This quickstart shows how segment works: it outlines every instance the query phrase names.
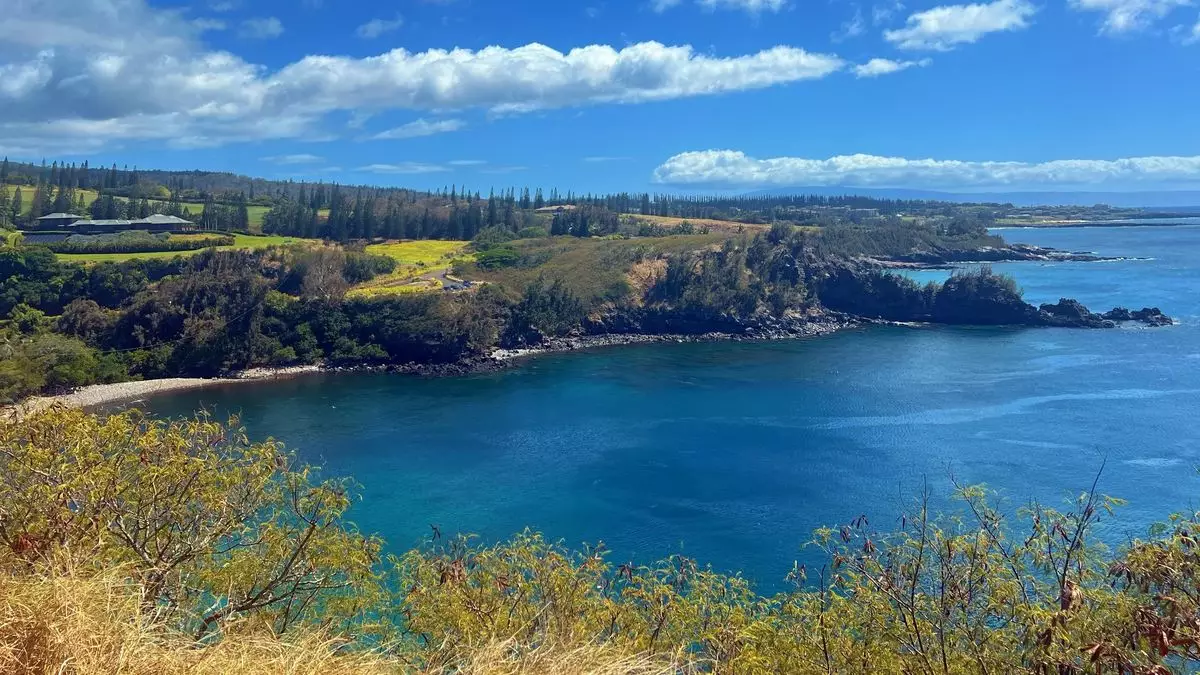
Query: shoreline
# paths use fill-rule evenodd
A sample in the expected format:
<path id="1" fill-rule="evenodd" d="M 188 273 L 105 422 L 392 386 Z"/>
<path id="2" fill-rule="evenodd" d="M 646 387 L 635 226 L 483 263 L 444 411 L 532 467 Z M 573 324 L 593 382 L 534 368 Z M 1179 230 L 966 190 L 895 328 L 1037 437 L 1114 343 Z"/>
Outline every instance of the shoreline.
<path id="1" fill-rule="evenodd" d="M 143 380 L 85 386 L 66 394 L 32 397 L 16 403 L 0 407 L 0 418 L 14 418 L 18 420 L 28 415 L 34 414 L 56 405 L 61 405 L 70 408 L 89 408 L 128 401 L 133 402 L 139 399 L 160 394 L 234 384 L 259 382 L 289 378 L 327 371 L 322 366 L 307 365 L 281 368 L 252 368 L 227 377 L 213 378 L 186 377 Z"/>
<path id="2" fill-rule="evenodd" d="M 0 406 L 0 419 L 21 419 L 56 405 L 84 409 L 127 402 L 134 403 L 144 398 L 169 393 L 238 384 L 258 383 L 326 373 L 376 372 L 435 377 L 464 375 L 502 371 L 529 357 L 641 344 L 764 341 L 824 336 L 849 328 L 876 323 L 864 320 L 829 323 L 812 323 L 799 330 L 785 333 L 739 334 L 714 332 L 694 335 L 678 334 L 603 334 L 555 338 L 540 346 L 520 349 L 497 349 L 488 355 L 448 364 L 393 364 L 378 366 L 337 367 L 322 365 L 309 365 L 277 368 L 257 367 L 222 377 L 211 378 L 189 377 L 166 378 L 91 385 L 60 395 L 32 397 L 10 405 Z"/>
<path id="3" fill-rule="evenodd" d="M 755 329 L 739 333 L 722 332 L 690 333 L 605 333 L 552 338 L 538 346 L 513 349 L 498 348 L 486 355 L 470 357 L 451 363 L 407 363 L 342 367 L 319 364 L 285 367 L 257 367 L 217 378 L 179 377 L 90 385 L 65 394 L 32 397 L 10 405 L 0 406 L 0 419 L 21 419 L 56 405 L 85 409 L 125 402 L 136 403 L 145 398 L 168 393 L 237 384 L 258 383 L 326 373 L 378 372 L 431 377 L 461 376 L 503 371 L 530 357 L 633 345 L 732 342 L 762 342 L 822 337 L 847 330 L 875 326 L 893 326 L 916 328 L 933 325 L 923 322 L 885 320 L 839 314 L 824 314 L 826 320 Z"/>

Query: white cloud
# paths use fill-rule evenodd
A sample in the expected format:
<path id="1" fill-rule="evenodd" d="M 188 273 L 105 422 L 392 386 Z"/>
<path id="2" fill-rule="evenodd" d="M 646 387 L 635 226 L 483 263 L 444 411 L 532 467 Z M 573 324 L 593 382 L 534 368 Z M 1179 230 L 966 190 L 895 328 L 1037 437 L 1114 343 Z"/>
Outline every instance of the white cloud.
<path id="1" fill-rule="evenodd" d="M 191 21 L 194 27 L 201 32 L 212 31 L 221 31 L 226 30 L 227 24 L 222 20 L 206 18 L 198 18 Z"/>
<path id="2" fill-rule="evenodd" d="M 893 2 L 889 2 L 872 6 L 872 23 L 877 26 L 886 22 L 906 7 L 898 0 Z"/>
<path id="3" fill-rule="evenodd" d="M 1143 157 L 1108 160 L 1067 159 L 1037 163 L 1002 161 L 967 161 L 899 158 L 859 154 L 819 159 L 788 157 L 757 159 L 738 151 L 710 150 L 683 153 L 670 158 L 654 171 L 654 182 L 673 185 L 742 188 L 780 186 L 912 187 L 946 189 L 974 189 L 1004 187 L 1036 188 L 1063 187 L 1200 186 L 1200 157 Z"/>
<path id="4" fill-rule="evenodd" d="M 1191 0 L 1070 0 L 1070 5 L 1074 10 L 1099 12 L 1105 15 L 1100 29 L 1102 33 L 1113 35 L 1138 31 L 1146 28 L 1171 13 L 1174 9 L 1192 4 Z"/>
<path id="5" fill-rule="evenodd" d="M 465 159 L 463 160 L 453 160 L 446 163 L 451 166 L 464 167 L 480 166 L 485 165 L 489 162 L 483 160 Z"/>
<path id="6" fill-rule="evenodd" d="M 393 140 L 415 138 L 456 131 L 465 127 L 467 123 L 458 119 L 450 119 L 430 121 L 420 119 L 398 127 L 381 132 L 372 136 L 372 140 Z"/>
<path id="7" fill-rule="evenodd" d="M 264 161 L 282 165 L 288 165 L 307 164 L 323 162 L 323 158 L 319 156 L 311 154 L 290 154 L 286 155 L 271 156 L 260 158 Z"/>
<path id="8" fill-rule="evenodd" d="M 278 37 L 284 32 L 283 26 L 280 20 L 275 17 L 268 17 L 264 18 L 258 18 L 248 19 L 241 22 L 239 30 L 239 36 L 244 38 L 255 39 L 270 39 Z"/>
<path id="9" fill-rule="evenodd" d="M 647 42 L 623 46 L 591 45 L 563 52 L 541 45 L 410 52 L 400 48 L 373 57 L 309 56 L 275 71 L 201 42 L 203 28 L 180 11 L 158 9 L 138 0 L 30 0 L 7 6 L 0 29 L 0 146 L 21 155 L 86 154 L 115 143 L 154 141 L 178 147 L 212 146 L 224 143 L 320 135 L 325 122 L 348 113 L 352 120 L 394 109 L 435 113 L 476 108 L 496 114 L 607 104 L 629 104 L 746 91 L 823 78 L 848 66 L 840 57 L 784 46 L 728 57 L 699 53 L 691 47 Z"/>
<path id="10" fill-rule="evenodd" d="M 830 35 L 831 42 L 841 42 L 858 36 L 864 33 L 866 28 L 866 24 L 862 13 L 861 8 L 856 8 L 853 17 L 842 24 L 839 29 Z"/>
<path id="11" fill-rule="evenodd" d="M 393 19 L 381 19 L 377 18 L 359 26 L 356 30 L 356 34 L 360 37 L 366 39 L 374 39 L 386 33 L 397 30 L 403 26 L 404 20 L 398 13 Z"/>
<path id="12" fill-rule="evenodd" d="M 702 8 L 712 11 L 720 9 L 729 9 L 740 10 L 755 14 L 763 12 L 778 12 L 786 6 L 788 0 L 696 0 Z"/>
<path id="13" fill-rule="evenodd" d="M 695 0 L 697 5 L 706 11 L 729 10 L 738 10 L 746 12 L 752 15 L 756 15 L 766 12 L 778 12 L 787 6 L 787 0 Z M 682 4 L 683 0 L 650 0 L 650 9 L 658 14 Z"/>
<path id="14" fill-rule="evenodd" d="M 53 74 L 51 62 L 54 56 L 53 50 L 48 50 L 38 54 L 35 59 L 22 63 L 15 63 L 0 65 L 0 96 L 16 99 L 21 98 L 45 86 L 50 80 Z"/>
<path id="15" fill-rule="evenodd" d="M 867 63 L 854 66 L 854 72 L 857 78 L 871 78 L 893 73 L 914 67 L 924 67 L 932 63 L 931 59 L 923 59 L 916 61 L 899 61 L 883 58 L 872 58 Z"/>
<path id="16" fill-rule="evenodd" d="M 358 168 L 357 171 L 370 173 L 391 174 L 423 174 L 450 171 L 447 167 L 435 164 L 431 164 L 415 162 L 404 162 L 396 164 L 373 164 Z"/>
<path id="17" fill-rule="evenodd" d="M 212 11 L 220 13 L 231 11 L 237 7 L 237 3 L 233 0 L 210 0 L 208 6 Z"/>
<path id="18" fill-rule="evenodd" d="M 1194 44 L 1200 41 L 1200 21 L 1198 21 L 1191 29 L 1187 36 L 1183 39 L 1185 44 Z"/>
<path id="19" fill-rule="evenodd" d="M 689 46 L 669 46 L 647 41 L 618 49 L 604 45 L 592 45 L 563 53 L 536 43 L 513 49 L 490 47 L 476 51 L 461 49 L 411 53 L 401 48 L 370 58 L 311 56 L 284 68 L 271 79 L 270 103 L 302 110 L 352 108 L 457 109 L 482 106 L 497 114 L 604 103 L 635 103 L 748 90 L 825 77 L 845 67 L 837 56 L 812 53 L 793 47 L 775 47 L 750 55 L 722 58 L 698 54 Z"/>
<path id="20" fill-rule="evenodd" d="M 905 27 L 884 32 L 885 39 L 902 49 L 947 51 L 960 44 L 973 43 L 988 33 L 1020 30 L 1026 28 L 1037 9 L 1025 0 L 996 0 L 987 4 L 976 4 L 941 6 L 915 13 L 908 17 Z"/>

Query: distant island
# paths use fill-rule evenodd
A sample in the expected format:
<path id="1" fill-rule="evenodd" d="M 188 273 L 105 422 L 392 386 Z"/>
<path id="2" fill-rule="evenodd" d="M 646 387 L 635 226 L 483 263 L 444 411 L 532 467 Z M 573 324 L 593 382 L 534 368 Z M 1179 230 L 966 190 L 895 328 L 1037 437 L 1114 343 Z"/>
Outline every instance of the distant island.
<path id="1" fill-rule="evenodd" d="M 585 195 L 528 189 L 483 193 L 455 186 L 436 191 L 271 181 L 221 173 L 148 171 L 69 165 L 36 166 L 5 161 L 0 167 L 0 225 L 6 226 L 0 260 L 0 402 L 129 380 L 236 377 L 252 369 L 379 368 L 437 374 L 503 367 L 512 354 L 659 339 L 761 339 L 811 335 L 876 322 L 1104 328 L 1131 321 L 1159 327 L 1172 321 L 1155 307 L 1094 313 L 1071 300 L 1036 307 L 1025 302 L 1013 281 L 987 268 L 957 273 L 944 283 L 919 285 L 895 270 L 947 266 L 968 262 L 1100 260 L 1094 255 L 1009 243 L 989 229 L 1018 218 L 1079 219 L 1134 218 L 1149 212 L 1100 206 L 1023 208 L 1007 205 L 821 196 L 682 197 L 645 194 Z"/>

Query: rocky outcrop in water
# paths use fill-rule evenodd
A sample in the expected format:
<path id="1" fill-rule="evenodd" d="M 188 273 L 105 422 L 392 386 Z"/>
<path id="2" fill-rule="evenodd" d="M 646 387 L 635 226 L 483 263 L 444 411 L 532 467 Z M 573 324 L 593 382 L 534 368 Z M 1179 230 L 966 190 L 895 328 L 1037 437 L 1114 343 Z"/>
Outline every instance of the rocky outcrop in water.
<path id="1" fill-rule="evenodd" d="M 857 264 L 849 264 L 825 268 L 809 276 L 818 282 L 818 295 L 825 306 L 855 316 L 905 322 L 925 322 L 955 325 L 1002 325 L 1089 328 L 1111 328 L 1121 322 L 1134 321 L 1150 326 L 1166 326 L 1174 323 L 1156 307 L 1135 311 L 1117 308 L 1105 314 L 1094 313 L 1077 301 L 1065 298 L 1056 303 L 1036 307 L 1024 301 L 1014 282 L 1009 278 L 985 269 L 953 276 L 942 285 L 920 285 L 907 278 Z"/>
<path id="2" fill-rule="evenodd" d="M 1051 248 L 1020 244 L 1011 244 L 1003 247 L 983 247 L 971 249 L 952 249 L 914 252 L 909 254 L 884 258 L 870 258 L 866 261 L 879 266 L 894 268 L 939 268 L 954 264 L 978 262 L 1016 262 L 1023 261 L 1046 262 L 1092 262 L 1116 260 L 1121 258 L 1105 257 L 1086 252 L 1072 252 Z"/>

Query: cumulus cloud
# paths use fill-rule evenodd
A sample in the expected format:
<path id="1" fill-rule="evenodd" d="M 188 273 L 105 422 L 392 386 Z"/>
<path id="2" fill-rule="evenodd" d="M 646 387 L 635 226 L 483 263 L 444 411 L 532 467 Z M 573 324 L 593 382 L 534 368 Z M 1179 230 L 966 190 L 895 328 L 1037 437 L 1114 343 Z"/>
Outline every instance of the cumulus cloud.
<path id="1" fill-rule="evenodd" d="M 893 73 L 914 67 L 924 67 L 932 63 L 931 59 L 923 59 L 916 61 L 899 61 L 883 58 L 873 58 L 866 63 L 854 66 L 854 72 L 857 78 L 871 78 Z"/>
<path id="2" fill-rule="evenodd" d="M 817 159 L 790 157 L 757 159 L 733 150 L 709 150 L 683 153 L 670 158 L 654 171 L 654 182 L 672 185 L 735 188 L 785 186 L 910 187 L 948 189 L 973 189 L 1007 187 L 1063 187 L 1200 186 L 1200 157 L 1142 157 L 1108 160 L 1067 159 L 1036 163 L 1004 161 L 967 161 L 887 157 L 859 154 Z"/>
<path id="3" fill-rule="evenodd" d="M 290 154 L 286 155 L 271 156 L 260 158 L 264 161 L 282 165 L 293 165 L 318 163 L 324 161 L 322 157 L 311 154 Z"/>
<path id="4" fill-rule="evenodd" d="M 947 51 L 960 44 L 973 43 L 989 33 L 1020 30 L 1027 27 L 1031 18 L 1037 11 L 1033 5 L 1025 0 L 997 0 L 991 3 L 941 6 L 912 14 L 903 28 L 884 31 L 884 38 L 901 49 Z M 1087 1 L 1106 1 L 1102 0 L 1082 0 Z"/>
<path id="5" fill-rule="evenodd" d="M 724 57 L 698 53 L 692 47 L 646 42 L 624 46 L 590 45 L 563 52 L 541 45 L 411 52 L 400 48 L 373 57 L 309 56 L 275 71 L 203 44 L 201 27 L 179 11 L 158 9 L 141 0 L 27 0 L 6 7 L 0 35 L 0 146 L 15 155 L 84 154 L 114 142 L 153 140 L 187 148 L 238 141 L 313 136 L 332 112 L 366 115 L 395 109 L 439 113 L 451 110 L 480 109 L 495 114 L 606 104 L 630 104 L 758 89 L 822 78 L 847 67 L 839 57 L 786 46 Z M 261 34 L 277 32 L 268 26 Z"/>
<path id="6" fill-rule="evenodd" d="M 329 56 L 310 56 L 281 70 L 272 78 L 269 99 L 272 104 L 301 110 L 355 108 L 453 109 L 481 107 L 498 114 L 601 103 L 635 103 L 748 90 L 825 77 L 845 67 L 840 57 L 781 46 L 745 56 L 722 58 L 698 54 L 689 46 L 670 46 L 647 41 L 618 49 L 604 45 L 592 45 L 563 53 L 538 43 L 516 48 L 490 47 L 479 50 L 432 50 L 416 54 L 400 48 L 378 56 L 361 59 Z"/>
<path id="7" fill-rule="evenodd" d="M 356 30 L 356 34 L 361 38 L 368 39 L 374 39 L 386 33 L 394 31 L 402 27 L 404 22 L 401 16 L 398 14 L 392 19 L 383 19 L 377 18 L 359 26 Z"/>
<path id="8" fill-rule="evenodd" d="M 278 37 L 285 31 L 280 20 L 275 17 L 267 17 L 265 18 L 256 18 L 244 20 L 240 25 L 239 32 L 240 37 L 253 39 L 270 39 Z"/>
<path id="9" fill-rule="evenodd" d="M 467 123 L 458 119 L 449 119 L 433 121 L 428 121 L 424 119 L 419 119 L 404 125 L 375 134 L 371 138 L 375 140 L 393 140 L 415 138 L 456 131 L 465 127 Z"/>
<path id="10" fill-rule="evenodd" d="M 1176 8 L 1190 5 L 1192 0 L 1070 0 L 1070 5 L 1074 10 L 1098 12 L 1104 15 L 1100 30 L 1103 33 L 1113 35 L 1133 32 L 1145 29 L 1158 20 L 1163 18 Z"/>

